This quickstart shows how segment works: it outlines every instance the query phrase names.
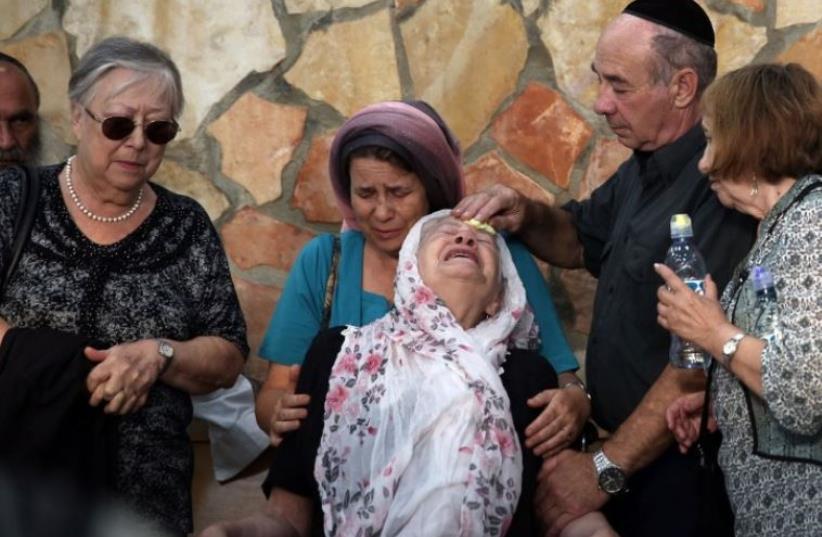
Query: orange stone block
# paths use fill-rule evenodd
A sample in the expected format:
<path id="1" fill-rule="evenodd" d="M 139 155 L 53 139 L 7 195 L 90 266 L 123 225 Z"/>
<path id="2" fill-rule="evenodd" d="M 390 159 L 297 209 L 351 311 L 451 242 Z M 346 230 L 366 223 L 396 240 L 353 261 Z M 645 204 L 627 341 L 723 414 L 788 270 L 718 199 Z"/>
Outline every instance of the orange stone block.
<path id="1" fill-rule="evenodd" d="M 742 6 L 747 8 L 754 12 L 762 12 L 765 7 L 765 0 L 729 0 L 734 4 Z"/>
<path id="2" fill-rule="evenodd" d="M 245 270 L 258 266 L 267 265 L 280 270 L 288 271 L 302 247 L 314 237 L 313 233 L 287 223 L 281 222 L 249 207 L 243 207 L 220 230 L 226 252 L 232 261 L 239 267 Z"/>
<path id="3" fill-rule="evenodd" d="M 577 199 L 587 199 L 593 191 L 604 183 L 615 173 L 619 166 L 631 156 L 631 150 L 624 146 L 615 139 L 599 139 L 593 150 L 584 176 L 581 182 Z"/>
<path id="4" fill-rule="evenodd" d="M 562 188 L 567 188 L 575 162 L 592 135 L 592 129 L 565 101 L 559 93 L 544 85 L 531 82 L 513 103 L 495 119 L 492 129 L 492 137 L 509 153 Z"/>
<path id="5" fill-rule="evenodd" d="M 334 223 L 341 223 L 341 217 L 330 180 L 328 164 L 331 144 L 334 138 L 334 133 L 315 138 L 312 142 L 305 160 L 298 174 L 296 184 L 291 202 L 291 206 L 301 211 L 307 221 L 313 222 Z"/>
<path id="6" fill-rule="evenodd" d="M 816 28 L 798 40 L 778 57 L 778 61 L 785 63 L 798 63 L 810 71 L 818 80 L 822 80 L 822 44 L 822 30 Z"/>
<path id="7" fill-rule="evenodd" d="M 553 203 L 554 196 L 525 175 L 513 169 L 502 159 L 497 151 L 492 151 L 482 156 L 476 161 L 465 169 L 466 193 L 471 194 L 489 187 L 495 184 L 503 184 L 515 189 L 530 198 L 549 204 Z"/>

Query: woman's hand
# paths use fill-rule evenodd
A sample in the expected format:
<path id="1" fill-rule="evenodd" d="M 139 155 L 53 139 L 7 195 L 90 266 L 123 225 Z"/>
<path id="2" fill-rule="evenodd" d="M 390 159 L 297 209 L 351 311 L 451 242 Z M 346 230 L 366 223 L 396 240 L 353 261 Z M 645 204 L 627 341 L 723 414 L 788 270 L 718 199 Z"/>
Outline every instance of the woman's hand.
<path id="1" fill-rule="evenodd" d="M 658 289 L 658 322 L 661 326 L 685 340 L 689 341 L 706 350 L 720 348 L 724 340 L 720 341 L 723 335 L 733 331 L 717 298 L 717 286 L 708 274 L 705 279 L 705 295 L 699 295 L 692 290 L 667 266 L 656 263 L 653 267 L 666 283 Z"/>
<path id="2" fill-rule="evenodd" d="M 308 416 L 308 412 L 305 408 L 311 400 L 311 396 L 303 393 L 295 393 L 291 390 L 272 390 L 271 400 L 274 404 L 274 411 L 271 415 L 271 425 L 268 430 L 268 436 L 271 440 L 271 445 L 276 447 L 281 444 L 286 434 L 300 428 L 300 420 L 304 420 Z M 289 368 L 288 374 L 291 386 L 296 386 L 300 373 L 300 366 L 294 365 Z"/>
<path id="3" fill-rule="evenodd" d="M 674 435 L 681 453 L 685 454 L 698 439 L 705 396 L 704 392 L 697 392 L 682 396 L 673 402 L 666 411 L 666 419 L 668 427 Z M 715 432 L 718 426 L 712 411 L 708 415 L 707 431 Z"/>
<path id="4" fill-rule="evenodd" d="M 562 389 L 545 390 L 526 401 L 530 407 L 545 407 L 538 417 L 525 429 L 526 438 L 525 447 L 532 449 L 535 455 L 547 458 L 556 454 L 567 447 L 579 436 L 590 413 L 590 402 L 584 390 L 571 385 Z"/>
<path id="5" fill-rule="evenodd" d="M 154 340 L 139 340 L 134 342 L 116 345 L 107 349 L 95 349 L 87 346 L 84 353 L 88 359 L 98 363 L 89 374 L 86 381 L 87 388 L 91 395 L 89 403 L 94 407 L 106 400 L 104 409 L 106 413 L 124 415 L 139 409 L 145 404 L 149 390 L 159 378 L 166 360 L 158 353 L 158 343 Z"/>

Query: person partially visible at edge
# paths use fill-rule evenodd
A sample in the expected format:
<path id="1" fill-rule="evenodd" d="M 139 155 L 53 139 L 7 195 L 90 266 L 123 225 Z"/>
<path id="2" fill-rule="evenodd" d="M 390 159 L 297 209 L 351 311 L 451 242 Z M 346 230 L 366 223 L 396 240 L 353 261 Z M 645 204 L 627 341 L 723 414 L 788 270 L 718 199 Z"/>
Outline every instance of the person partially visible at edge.
<path id="1" fill-rule="evenodd" d="M 36 160 L 40 147 L 40 136 L 38 111 L 40 103 L 39 89 L 25 66 L 15 58 L 0 52 L 0 169 L 17 164 L 31 163 Z"/>
<path id="2" fill-rule="evenodd" d="M 738 537 L 822 535 L 822 504 L 818 495 L 822 476 L 822 295 L 821 253 L 822 243 L 822 90 L 814 76 L 798 65 L 751 65 L 727 74 L 709 87 L 703 100 L 703 126 L 709 143 L 699 164 L 721 203 L 760 221 L 758 237 L 748 256 L 741 262 L 719 301 L 716 283 L 708 281 L 704 298 L 695 295 L 665 266 L 656 267 L 668 286 L 659 289 L 659 324 L 698 345 L 715 357 L 710 424 L 718 425 L 723 437 L 719 455 L 735 517 L 735 532 Z M 685 452 L 698 437 L 704 393 L 682 396 L 668 409 L 668 422 Z M 758 304 L 753 282 L 756 265 L 772 274 L 779 322 L 769 325 Z M 765 338 L 772 329 L 776 337 L 766 343 Z"/>
<path id="3" fill-rule="evenodd" d="M 72 126 L 77 142 L 77 153 L 66 162 L 37 169 L 41 182 L 37 215 L 27 246 L 0 302 L 1 334 L 6 340 L 15 329 L 44 327 L 93 338 L 105 346 L 85 349 L 86 358 L 96 364 L 85 379 L 91 405 L 120 416 L 117 424 L 118 442 L 114 464 L 114 490 L 140 513 L 176 535 L 184 535 L 192 530 L 191 503 L 192 453 L 186 430 L 191 420 L 191 395 L 233 385 L 248 352 L 244 322 L 219 237 L 204 209 L 193 200 L 149 182 L 163 159 L 165 148 L 179 130 L 176 120 L 183 109 L 181 75 L 170 58 L 153 45 L 115 36 L 95 44 L 80 60 L 68 83 Z M 0 266 L 8 258 L 15 215 L 20 201 L 20 173 L 10 168 L 0 173 Z"/>
<path id="4" fill-rule="evenodd" d="M 365 327 L 338 327 L 323 331 L 311 343 L 297 385 L 312 395 L 305 423 L 279 446 L 263 489 L 270 498 L 266 514 L 212 525 L 200 537 L 352 535 L 419 536 L 531 536 L 535 534 L 532 497 L 541 458 L 520 447 L 526 425 L 540 410 L 527 407 L 526 400 L 536 392 L 556 387 L 557 376 L 548 363 L 537 354 L 533 314 L 526 307 L 525 291 L 504 240 L 450 217 L 448 208 L 423 218 L 410 230 L 399 254 L 393 309 Z M 568 532 L 574 536 L 589 536 L 593 532 Z"/>
<path id="5" fill-rule="evenodd" d="M 541 473 L 537 501 L 549 535 L 556 535 L 570 520 L 600 508 L 614 528 L 622 536 L 686 536 L 729 535 L 732 531 L 730 509 L 720 482 L 716 491 L 723 501 L 702 511 L 698 459 L 694 454 L 679 454 L 665 420 L 665 408 L 681 395 L 701 390 L 706 378 L 701 371 L 678 370 L 668 365 L 669 333 L 656 323 L 656 291 L 660 281 L 652 265 L 663 261 L 670 243 L 669 220 L 674 213 L 690 214 L 697 244 L 717 285 L 722 288 L 754 240 L 754 220 L 722 206 L 697 166 L 706 143 L 700 123 L 699 98 L 716 73 L 713 29 L 705 12 L 693 1 L 636 0 L 602 31 L 592 66 L 600 83 L 594 110 L 604 117 L 620 142 L 634 152 L 615 174 L 587 199 L 555 207 L 529 200 L 514 190 L 499 185 L 463 200 L 453 213 L 461 218 L 487 220 L 494 226 L 514 231 L 538 257 L 558 267 L 585 268 L 598 279 L 586 357 L 586 375 L 593 403 L 593 419 L 611 434 L 598 451 L 587 454 L 567 450 L 545 462 Z"/>
<path id="6" fill-rule="evenodd" d="M 454 207 L 464 193 L 461 153 L 457 142 L 439 115 L 428 104 L 417 102 L 383 102 L 365 108 L 346 121 L 334 138 L 328 167 L 346 230 L 339 236 L 340 254 L 337 270 L 330 277 L 335 237 L 323 234 L 306 245 L 292 268 L 258 354 L 271 362 L 267 379 L 256 401 L 259 426 L 269 431 L 276 446 L 284 433 L 297 428 L 305 413 L 307 394 L 283 394 L 293 389 L 298 369 L 289 369 L 279 364 L 301 364 L 312 340 L 322 327 L 328 278 L 336 278 L 327 326 L 351 325 L 361 326 L 382 316 L 391 308 L 398 252 L 411 226 L 422 216 L 436 210 Z M 545 281 L 527 250 L 517 239 L 508 243 L 538 324 L 541 340 L 540 352 L 560 375 L 560 388 L 539 393 L 530 404 L 546 408 L 528 430 L 527 446 L 540 454 L 550 454 L 570 444 L 578 436 L 589 414 L 589 399 L 574 372 L 579 365 L 565 340 Z"/>

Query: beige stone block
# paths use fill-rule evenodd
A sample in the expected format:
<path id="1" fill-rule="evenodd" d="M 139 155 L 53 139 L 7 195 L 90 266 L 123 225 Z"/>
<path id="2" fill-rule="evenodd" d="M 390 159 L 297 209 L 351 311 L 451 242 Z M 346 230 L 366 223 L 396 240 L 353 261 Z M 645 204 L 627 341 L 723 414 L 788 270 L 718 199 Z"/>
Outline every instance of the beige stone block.
<path id="1" fill-rule="evenodd" d="M 786 50 L 779 55 L 778 61 L 785 63 L 798 63 L 802 65 L 812 73 L 818 80 L 822 80 L 822 28 L 817 27 L 794 43 Z"/>
<path id="2" fill-rule="evenodd" d="M 326 102 L 348 117 L 365 106 L 378 101 L 399 99 L 401 95 L 399 76 L 396 61 L 394 43 L 388 10 L 381 10 L 374 14 L 354 21 L 335 23 L 328 28 L 310 33 L 296 64 L 284 75 L 288 82 L 301 89 L 313 99 Z"/>
<path id="3" fill-rule="evenodd" d="M 40 116 L 50 124 L 64 141 L 71 143 L 76 142 L 71 131 L 70 114 L 67 93 L 67 88 L 70 75 L 69 53 L 65 33 L 57 31 L 42 34 L 3 45 L 0 50 L 20 60 L 27 68 L 37 84 L 41 95 Z"/>
<path id="4" fill-rule="evenodd" d="M 776 13 L 775 28 L 780 28 L 796 24 L 814 23 L 822 20 L 822 5 L 819 0 L 774 0 L 776 3 Z"/>
<path id="5" fill-rule="evenodd" d="M 262 285 L 234 275 L 233 281 L 247 326 L 247 333 L 248 341 L 252 354 L 257 354 L 266 329 L 271 318 L 282 291 L 280 287 Z M 259 380 L 265 380 L 265 370 L 261 376 L 258 371 L 252 371 L 252 375 Z M 250 373 L 247 367 L 246 372 Z"/>
<path id="6" fill-rule="evenodd" d="M 587 199 L 593 191 L 609 179 L 617 170 L 619 166 L 631 156 L 632 151 L 614 139 L 603 139 L 598 140 L 593 150 L 587 166 L 585 174 L 581 182 L 577 199 Z"/>
<path id="7" fill-rule="evenodd" d="M 493 138 L 509 153 L 562 188 L 567 188 L 576 160 L 584 149 L 592 134 L 592 129 L 558 93 L 549 87 L 538 83 L 530 83 L 512 104 L 495 119 L 491 132 Z"/>
<path id="8" fill-rule="evenodd" d="M 32 18 L 46 7 L 50 2 L 46 0 L 8 0 L 3 2 L 0 8 L 0 39 L 5 39 L 11 37 Z"/>
<path id="9" fill-rule="evenodd" d="M 303 165 L 298 174 L 297 180 L 291 202 L 292 207 L 299 209 L 303 214 L 306 220 L 312 222 L 337 223 L 341 222 L 341 216 L 330 180 L 329 169 L 329 158 L 330 150 L 334 137 L 334 133 L 318 136 L 313 140 Z"/>
<path id="10" fill-rule="evenodd" d="M 226 252 L 232 261 L 240 268 L 246 270 L 254 267 L 267 265 L 286 272 L 290 269 L 299 252 L 306 243 L 313 238 L 314 233 L 275 219 L 249 207 L 243 207 L 220 230 Z"/>
<path id="11" fill-rule="evenodd" d="M 601 32 L 608 23 L 620 13 L 626 2 L 602 1 L 554 0 L 549 4 L 549 8 L 537 21 L 542 41 L 550 52 L 558 86 L 564 93 L 589 109 L 593 107 L 597 91 L 597 79 L 591 68 L 598 40 Z"/>
<path id="12" fill-rule="evenodd" d="M 303 107 L 275 104 L 248 92 L 243 95 L 219 118 L 206 129 L 222 146 L 222 173 L 245 187 L 254 198 L 257 204 L 264 204 L 281 196 L 281 172 L 290 160 L 296 147 L 302 139 L 308 110 Z"/>
<path id="13" fill-rule="evenodd" d="M 752 26 L 732 15 L 721 14 L 707 7 L 704 2 L 699 2 L 706 11 L 714 27 L 716 38 L 716 48 L 718 59 L 718 76 L 748 64 L 752 61 L 761 48 L 767 43 L 767 28 Z"/>
<path id="14" fill-rule="evenodd" d="M 466 194 L 472 194 L 496 184 L 502 184 L 510 187 L 518 191 L 527 197 L 548 204 L 553 204 L 555 197 L 527 176 L 513 169 L 502 159 L 497 151 L 492 151 L 483 155 L 472 164 L 465 169 Z"/>
<path id="15" fill-rule="evenodd" d="M 523 13 L 527 16 L 529 16 L 535 12 L 539 8 L 540 0 L 522 0 Z"/>
<path id="16" fill-rule="evenodd" d="M 528 49 L 527 37 L 521 17 L 511 6 L 488 0 L 426 0 L 412 17 L 401 23 L 401 30 L 416 95 L 430 103 L 443 115 L 464 147 L 467 148 L 476 141 L 504 99 L 515 90 L 517 79 L 524 65 Z"/>
<path id="17" fill-rule="evenodd" d="M 174 192 L 188 196 L 199 202 L 207 212 L 212 221 L 218 219 L 229 207 L 229 202 L 227 198 L 211 181 L 201 174 L 185 167 L 171 160 L 165 159 L 156 173 L 152 180 Z"/>
<path id="18" fill-rule="evenodd" d="M 374 0 L 285 0 L 285 5 L 288 13 L 295 14 L 316 11 L 324 11 L 336 9 L 360 7 L 372 2 Z"/>
<path id="19" fill-rule="evenodd" d="M 113 35 L 124 35 L 153 43 L 169 53 L 181 72 L 186 100 L 186 107 L 181 122 L 181 139 L 192 135 L 212 106 L 217 102 L 244 77 L 253 71 L 263 72 L 271 69 L 285 57 L 285 41 L 269 0 L 244 0 L 240 3 L 223 1 L 158 0 L 68 0 L 63 20 L 64 28 L 76 37 L 76 51 L 79 57 L 95 42 Z"/>

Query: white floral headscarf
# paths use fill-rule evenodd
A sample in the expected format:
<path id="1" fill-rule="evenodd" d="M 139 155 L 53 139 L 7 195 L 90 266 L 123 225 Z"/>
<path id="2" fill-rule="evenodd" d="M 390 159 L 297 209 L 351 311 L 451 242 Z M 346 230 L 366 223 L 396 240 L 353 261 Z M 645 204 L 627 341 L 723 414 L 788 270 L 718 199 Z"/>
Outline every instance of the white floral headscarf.
<path id="1" fill-rule="evenodd" d="M 326 535 L 395 535 L 456 536 L 503 535 L 511 521 L 521 490 L 522 458 L 506 395 L 498 373 L 510 346 L 534 348 L 537 334 L 524 290 L 504 241 L 497 237 L 504 285 L 503 305 L 497 314 L 464 331 L 442 301 L 420 279 L 417 258 L 421 230 L 426 221 L 449 215 L 447 209 L 425 217 L 412 228 L 401 249 L 395 283 L 395 309 L 364 328 L 348 327 L 344 332 L 345 339 L 332 371 L 325 406 L 323 434 L 315 465 L 315 478 L 319 482 Z"/>

